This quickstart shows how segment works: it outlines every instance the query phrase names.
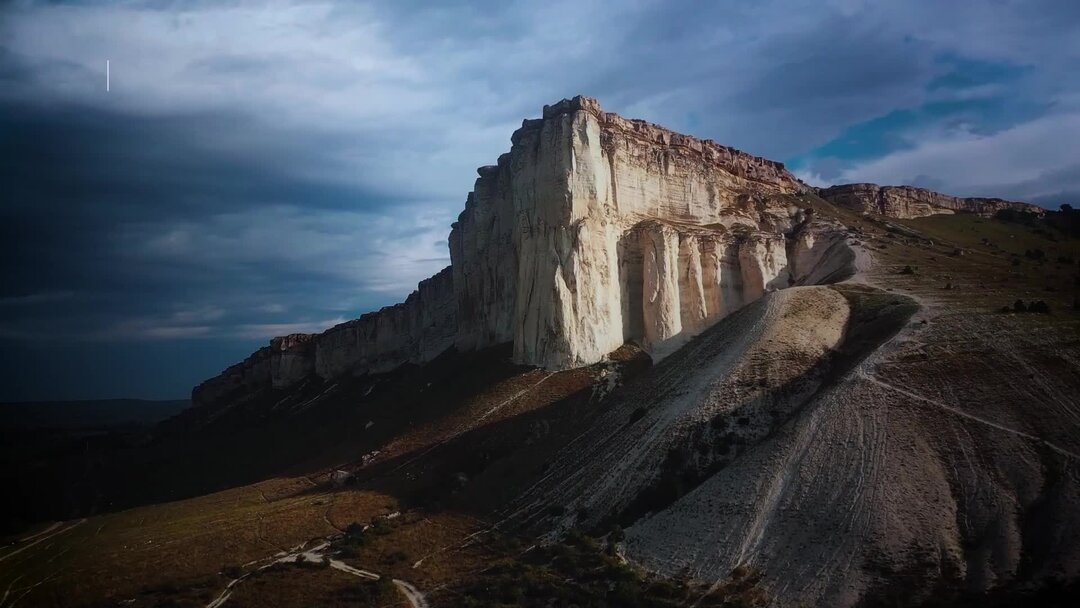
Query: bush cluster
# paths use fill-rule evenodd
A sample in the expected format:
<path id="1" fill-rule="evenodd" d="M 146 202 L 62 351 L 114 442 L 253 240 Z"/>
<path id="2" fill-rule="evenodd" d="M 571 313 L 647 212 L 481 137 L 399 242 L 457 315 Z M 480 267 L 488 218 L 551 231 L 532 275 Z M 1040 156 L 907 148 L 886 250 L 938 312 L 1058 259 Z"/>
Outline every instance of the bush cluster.
<path id="1" fill-rule="evenodd" d="M 470 582 L 459 605 L 474 608 L 517 606 L 528 607 L 568 606 L 664 608 L 694 604 L 701 607 L 738 606 L 754 607 L 767 605 L 769 597 L 760 586 L 760 574 L 744 567 L 733 573 L 731 580 L 712 589 L 707 585 L 690 581 L 657 578 L 638 571 L 625 563 L 616 555 L 614 543 L 623 537 L 622 529 L 615 526 L 607 534 L 607 543 L 573 530 L 560 542 L 552 545 L 535 547 L 513 560 L 492 568 Z"/>
<path id="2" fill-rule="evenodd" d="M 1017 299 L 1011 307 L 1007 305 L 1002 307 L 1001 312 L 1006 313 L 1032 313 L 1049 314 L 1050 310 L 1049 305 L 1043 300 L 1033 301 L 1027 305 L 1023 300 Z"/>

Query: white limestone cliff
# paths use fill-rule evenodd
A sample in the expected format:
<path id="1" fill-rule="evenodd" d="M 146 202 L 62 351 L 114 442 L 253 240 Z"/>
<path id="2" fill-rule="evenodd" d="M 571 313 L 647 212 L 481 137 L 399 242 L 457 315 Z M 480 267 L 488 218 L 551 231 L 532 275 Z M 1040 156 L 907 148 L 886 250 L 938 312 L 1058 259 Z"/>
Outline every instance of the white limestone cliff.
<path id="1" fill-rule="evenodd" d="M 425 282 L 402 304 L 388 307 L 312 336 L 275 339 L 268 371 L 253 366 L 259 377 L 239 379 L 228 373 L 198 386 L 192 396 L 196 404 L 212 402 L 242 384 L 283 388 L 312 375 L 323 378 L 388 371 L 404 363 L 425 363 L 451 347 L 464 352 L 511 341 L 516 362 L 550 368 L 566 368 L 594 363 L 628 341 L 636 341 L 658 360 L 728 314 L 769 291 L 821 278 L 836 279 L 836 273 L 816 270 L 843 245 L 843 235 L 835 227 L 810 221 L 795 197 L 808 189 L 778 163 L 603 111 L 595 100 L 578 96 L 544 108 L 542 119 L 525 120 L 511 138 L 511 152 L 500 156 L 496 165 L 478 168 L 478 180 L 449 236 L 451 266 Z"/>
<path id="2" fill-rule="evenodd" d="M 455 283 L 461 320 L 457 346 L 478 347 L 513 340 L 515 359 L 522 363 L 558 368 L 593 363 L 628 340 L 637 340 L 661 355 L 735 308 L 773 288 L 787 286 L 781 275 L 786 261 L 783 233 L 795 224 L 786 204 L 768 201 L 768 195 L 797 194 L 806 189 L 779 164 L 602 111 L 594 100 L 580 97 L 545 108 L 542 120 L 526 120 L 512 138 L 513 147 L 495 166 L 482 168 L 474 191 L 451 234 L 452 265 L 463 278 Z M 719 279 L 720 259 L 726 257 L 729 271 L 739 273 L 739 281 L 728 279 L 722 290 Z M 713 263 L 709 270 L 702 269 L 703 247 Z M 696 295 L 686 293 L 688 282 L 693 283 Z M 497 286 L 515 285 L 512 294 Z M 753 295 L 741 294 L 743 284 Z"/>

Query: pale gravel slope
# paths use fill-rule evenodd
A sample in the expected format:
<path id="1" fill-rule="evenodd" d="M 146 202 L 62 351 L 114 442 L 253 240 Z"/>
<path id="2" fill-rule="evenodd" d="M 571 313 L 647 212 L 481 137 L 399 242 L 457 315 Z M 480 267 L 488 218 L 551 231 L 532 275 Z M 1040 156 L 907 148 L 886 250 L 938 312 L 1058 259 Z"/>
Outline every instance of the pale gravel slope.
<path id="1" fill-rule="evenodd" d="M 637 389 L 629 387 L 601 418 L 568 446 L 543 478 L 517 502 L 513 516 L 542 517 L 542 507 L 556 503 L 575 513 L 586 508 L 591 515 L 575 523 L 594 524 L 609 512 L 620 510 L 654 479 L 670 448 L 683 445 L 717 414 L 753 417 L 744 432 L 751 435 L 767 422 L 763 410 L 774 403 L 771 393 L 753 381 L 766 371 L 777 385 L 784 384 L 810 371 L 820 356 L 838 343 L 847 319 L 847 305 L 843 297 L 827 287 L 798 287 L 768 294 L 707 332 L 708 338 L 693 341 L 663 363 L 643 393 L 625 398 Z M 637 421 L 630 422 L 638 408 L 648 408 Z M 812 385 L 794 387 L 795 392 L 811 392 Z"/>
<path id="2" fill-rule="evenodd" d="M 932 302 L 903 331 L 835 385 L 815 398 L 781 429 L 661 513 L 641 520 L 627 532 L 626 555 L 653 570 L 720 581 L 740 562 L 761 569 L 777 605 L 845 606 L 880 593 L 916 597 L 942 578 L 967 589 L 982 590 L 1016 579 L 1038 579 L 1048 576 L 1075 577 L 1080 569 L 1080 489 L 1078 423 L 1080 380 L 1076 344 L 1047 332 L 1034 332 L 1008 317 L 941 312 Z M 1072 373 L 1043 373 L 1047 358 L 1072 369 Z"/>
<path id="3" fill-rule="evenodd" d="M 659 573 L 722 581 L 741 563 L 761 570 L 775 605 L 848 606 L 864 598 L 899 594 L 914 597 L 941 581 L 979 591 L 1010 580 L 1077 575 L 1080 570 L 1080 475 L 1077 468 L 1080 452 L 1080 348 L 1061 336 L 1029 329 L 1009 317 L 945 311 L 923 294 L 921 311 L 908 323 L 900 317 L 885 334 L 904 328 L 883 345 L 866 343 L 839 373 L 821 355 L 845 343 L 840 334 L 855 313 L 833 287 L 806 287 L 771 293 L 717 325 L 663 362 L 645 386 L 628 386 L 613 395 L 602 418 L 559 455 L 546 475 L 507 515 L 555 530 L 608 524 L 607 514 L 625 512 L 636 496 L 660 478 L 673 447 L 691 451 L 689 466 L 701 471 L 701 484 L 657 512 L 636 514 L 623 546 L 626 557 Z M 708 421 L 723 412 L 749 420 L 736 428 L 747 444 L 717 470 L 715 453 L 704 458 L 695 448 L 720 438 Z M 840 287 L 876 294 L 877 301 L 861 303 L 860 324 L 868 310 L 910 300 L 864 286 Z M 858 342 L 869 330 L 858 323 L 845 337 Z M 1072 372 L 1042 373 L 1048 358 Z M 566 515 L 551 522 L 546 506 L 564 506 Z M 864 266 L 858 279 L 879 282 Z"/>

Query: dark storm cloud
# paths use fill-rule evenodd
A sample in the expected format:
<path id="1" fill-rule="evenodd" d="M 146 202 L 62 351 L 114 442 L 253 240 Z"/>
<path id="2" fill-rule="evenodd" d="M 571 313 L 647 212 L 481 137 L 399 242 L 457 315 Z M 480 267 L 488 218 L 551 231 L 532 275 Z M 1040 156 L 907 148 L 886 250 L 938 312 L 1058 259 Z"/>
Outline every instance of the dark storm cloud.
<path id="1" fill-rule="evenodd" d="M 289 174 L 289 167 L 332 162 L 324 157 L 332 142 L 314 142 L 283 136 L 274 149 L 257 148 L 248 156 L 224 153 L 206 145 L 216 134 L 254 129 L 243 117 L 205 114 L 162 118 L 124 116 L 85 107 L 51 106 L 38 109 L 8 102 L 0 110 L 0 177 L 5 185 L 3 225 L 7 254 L 0 262 L 10 280 L 0 287 L 2 297 L 52 289 L 122 288 L 129 285 L 109 285 L 112 280 L 127 281 L 127 267 L 108 268 L 101 264 L 144 244 L 137 239 L 150 239 L 172 227 L 198 225 L 214 218 L 251 214 L 253 225 L 269 208 L 300 203 L 311 213 L 346 209 L 353 213 L 409 208 L 410 201 L 390 193 Z M 139 276 L 143 286 L 153 286 L 165 277 Z M 406 225 L 399 234 L 405 238 L 418 228 Z M 236 230 L 244 227 L 242 218 L 233 223 Z M 321 229 L 331 231 L 340 228 L 329 224 Z"/>
<path id="2" fill-rule="evenodd" d="M 257 128 L 245 116 L 205 113 L 162 117 L 134 116 L 71 104 L 36 106 L 8 100 L 0 104 L 0 183 L 5 184 L 0 207 L 0 273 L 0 339 L 12 365 L 4 365 L 5 399 L 139 394 L 157 396 L 183 395 L 192 383 L 274 334 L 315 330 L 396 300 L 433 266 L 447 263 L 445 241 L 396 259 L 393 254 L 415 239 L 428 246 L 443 234 L 450 220 L 407 198 L 372 187 L 304 175 L 306 167 L 333 165 L 334 137 L 311 141 L 301 133 L 268 138 L 249 155 L 216 148 L 215 137 L 227 134 L 242 138 Z M 89 366 L 98 371 L 131 367 L 156 370 L 157 391 L 133 375 L 116 372 L 111 379 L 121 387 L 109 392 L 91 388 L 105 383 L 84 368 L 67 363 L 94 351 L 127 361 Z M 140 350 L 172 360 L 169 352 L 191 352 L 194 347 L 150 343 L 193 339 L 205 342 L 206 360 L 179 367 L 141 365 L 135 353 Z M 31 382 L 50 374 L 30 372 L 17 360 L 41 362 L 45 352 L 56 356 L 51 376 L 69 378 L 64 384 Z"/>

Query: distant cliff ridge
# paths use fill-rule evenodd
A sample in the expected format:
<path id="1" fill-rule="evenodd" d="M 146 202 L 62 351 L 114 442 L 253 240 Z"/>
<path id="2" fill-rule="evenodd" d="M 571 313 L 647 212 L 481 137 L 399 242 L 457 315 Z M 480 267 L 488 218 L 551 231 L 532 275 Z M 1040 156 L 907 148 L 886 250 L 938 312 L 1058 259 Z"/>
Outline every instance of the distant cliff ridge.
<path id="1" fill-rule="evenodd" d="M 819 196 L 839 206 L 859 211 L 867 211 L 898 218 L 909 218 L 958 212 L 990 216 L 1001 210 L 1008 209 L 1043 214 L 1044 210 L 1036 205 L 994 198 L 969 197 L 965 198 L 951 196 L 912 186 L 881 186 L 869 183 L 855 183 L 815 189 Z"/>
<path id="2" fill-rule="evenodd" d="M 815 219 L 801 196 L 813 192 L 779 163 L 604 111 L 594 99 L 577 97 L 544 107 L 541 119 L 527 119 L 511 137 L 512 148 L 493 165 L 478 168 L 479 176 L 449 237 L 451 266 L 423 282 L 406 301 L 312 335 L 284 336 L 194 389 L 192 400 L 196 406 L 228 401 L 266 388 L 286 388 L 307 379 L 385 372 L 405 363 L 424 363 L 453 347 L 462 352 L 510 342 L 518 363 L 560 369 L 595 363 L 628 341 L 637 342 L 658 360 L 730 313 L 770 291 L 790 286 L 839 280 L 850 274 L 853 256 L 840 225 Z M 988 213 L 999 203 L 989 199 L 957 199 L 918 189 L 857 185 L 820 190 L 821 196 L 847 207 L 909 218 L 948 209 Z"/>

